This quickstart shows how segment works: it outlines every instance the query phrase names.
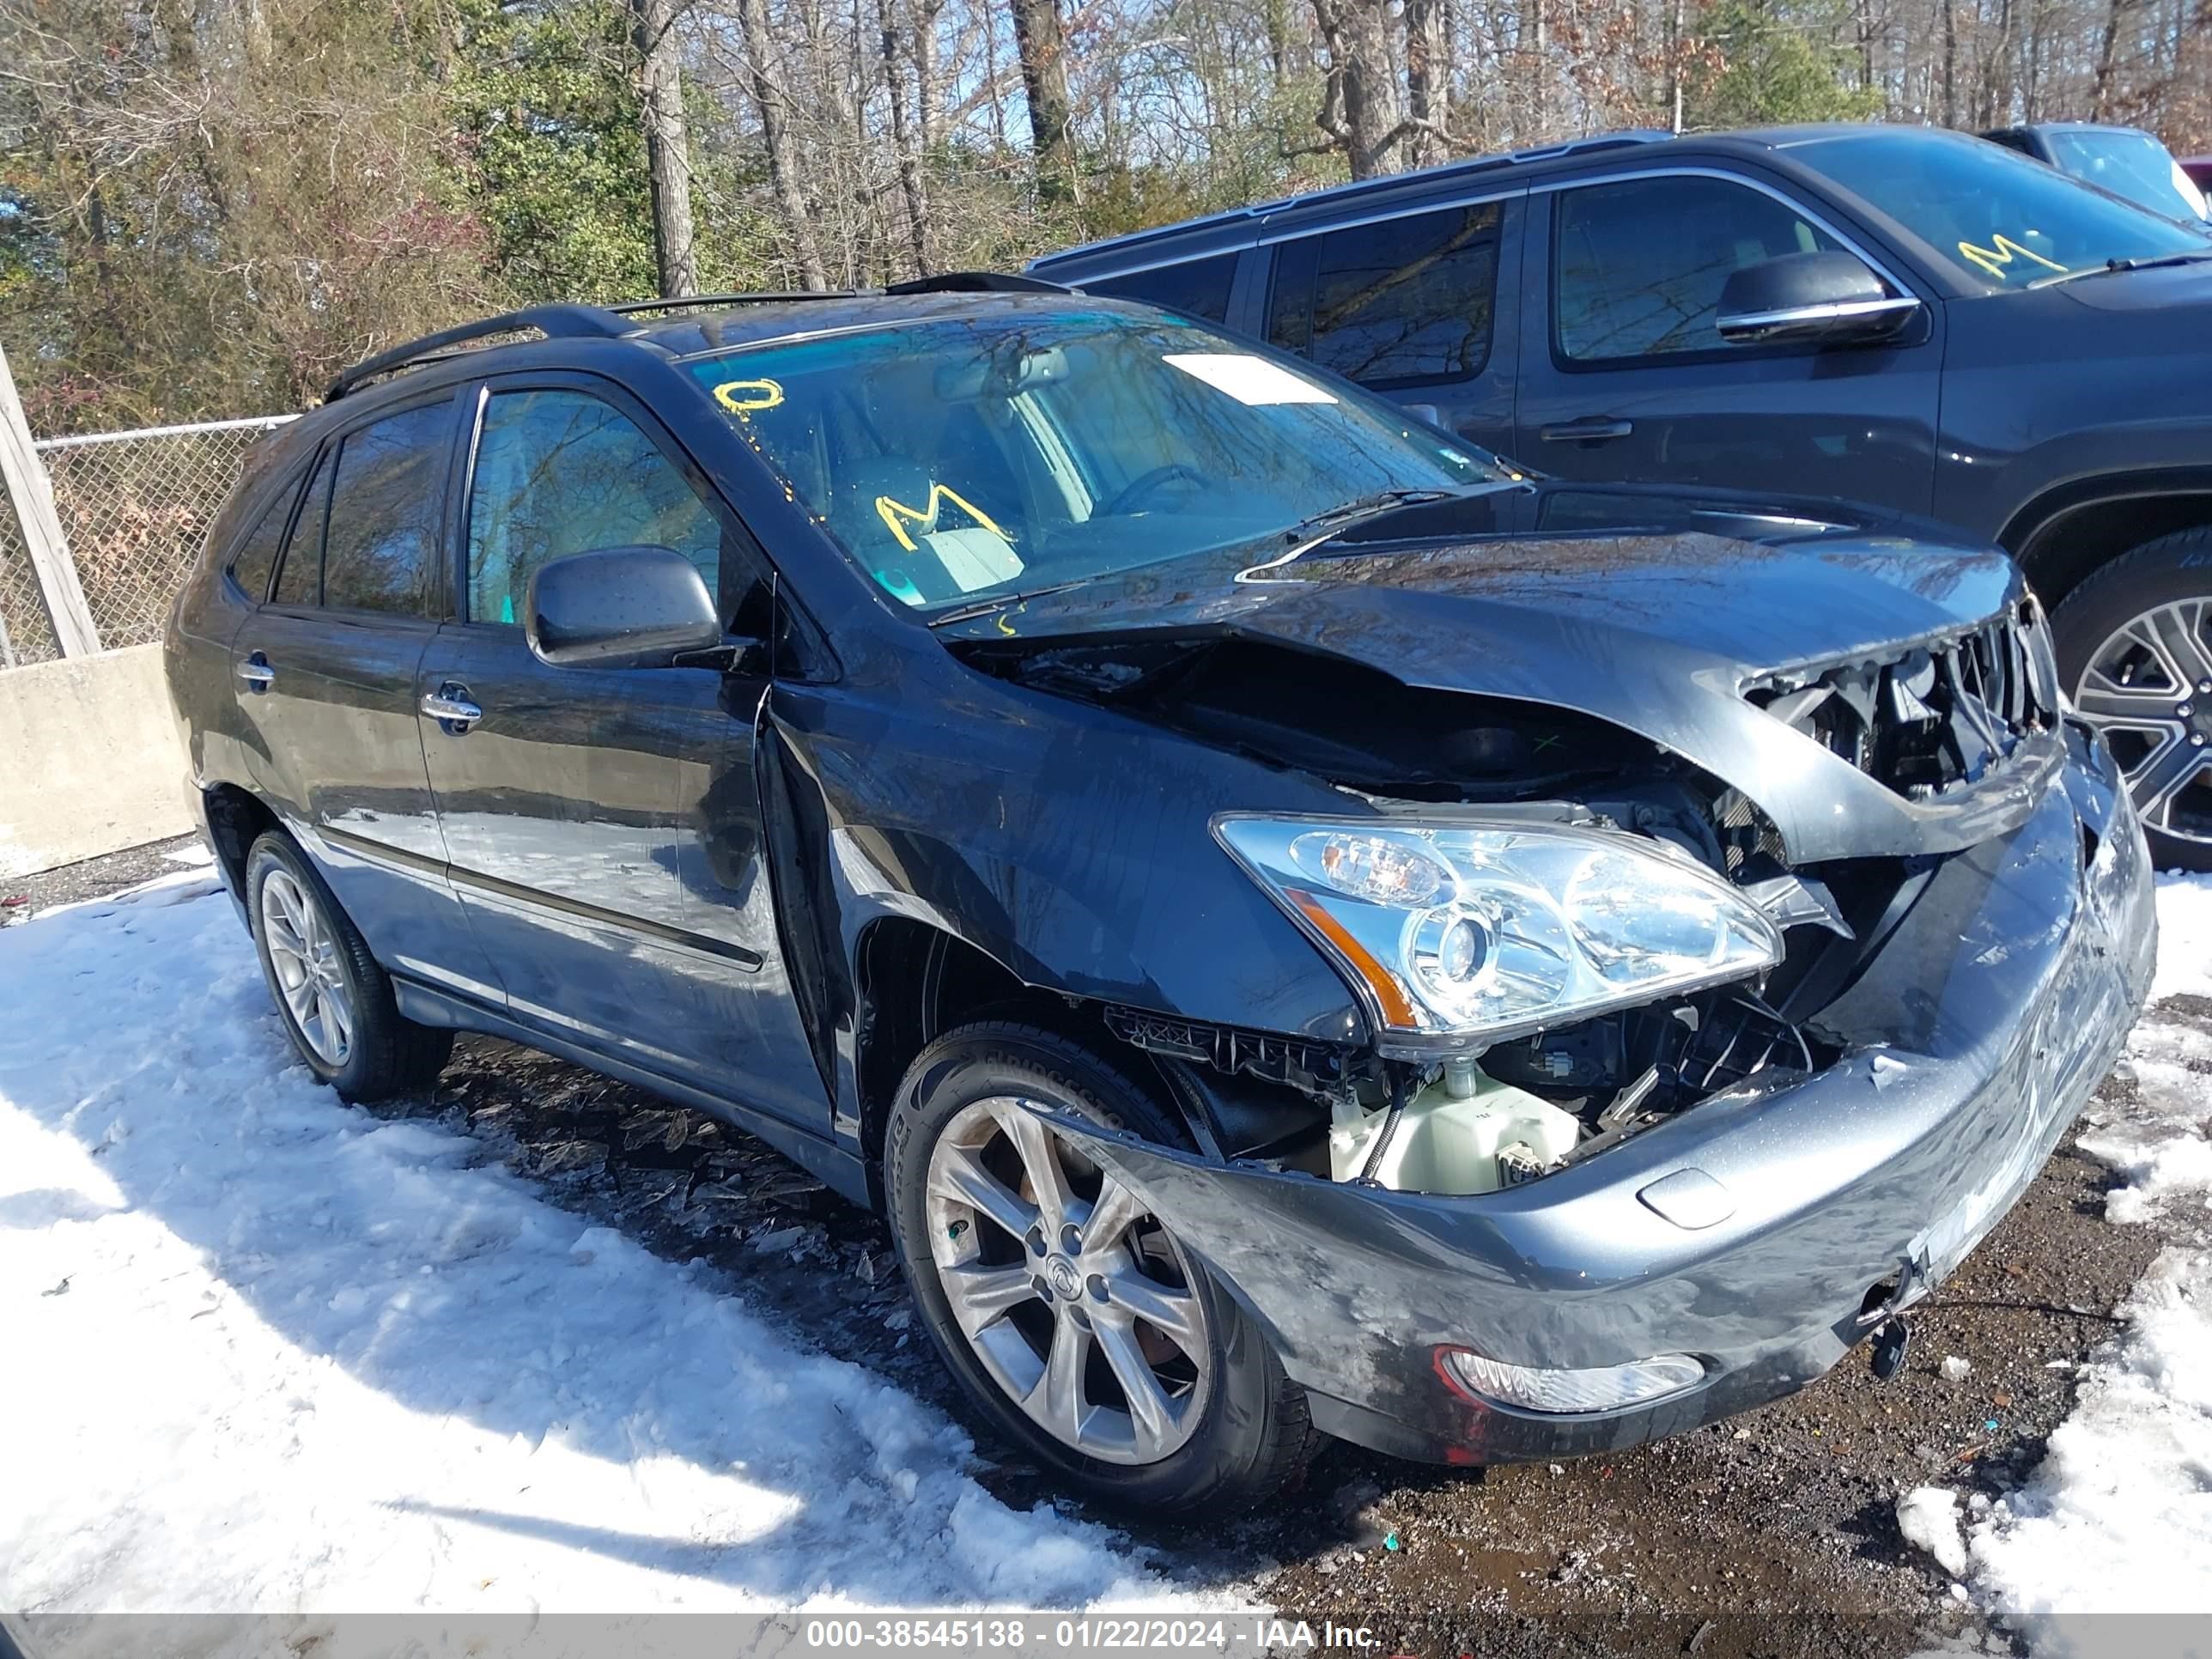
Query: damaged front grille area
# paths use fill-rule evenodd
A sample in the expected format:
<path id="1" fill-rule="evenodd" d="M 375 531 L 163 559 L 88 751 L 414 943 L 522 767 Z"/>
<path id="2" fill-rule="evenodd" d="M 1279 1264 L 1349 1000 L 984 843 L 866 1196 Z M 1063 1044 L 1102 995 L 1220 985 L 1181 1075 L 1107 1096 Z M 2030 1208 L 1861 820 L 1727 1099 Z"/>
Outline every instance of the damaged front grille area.
<path id="1" fill-rule="evenodd" d="M 1895 653 L 1770 675 L 1746 684 L 1746 699 L 1909 800 L 1931 802 L 1958 788 L 1975 786 L 2003 768 L 2024 738 L 2051 728 L 2057 719 L 2057 676 L 2047 627 L 2033 599 L 2027 599 L 1972 629 Z"/>

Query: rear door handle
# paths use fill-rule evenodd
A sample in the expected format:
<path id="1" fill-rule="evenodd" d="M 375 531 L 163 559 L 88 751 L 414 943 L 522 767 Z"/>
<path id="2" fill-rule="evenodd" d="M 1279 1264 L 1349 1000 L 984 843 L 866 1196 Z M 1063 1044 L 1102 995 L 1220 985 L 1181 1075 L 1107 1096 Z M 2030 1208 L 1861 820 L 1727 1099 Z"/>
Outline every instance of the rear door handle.
<path id="1" fill-rule="evenodd" d="M 1548 442 L 1577 441 L 1582 442 L 1612 441 L 1628 436 L 1633 432 L 1633 423 L 1626 419 L 1592 416 L 1559 424 L 1542 426 L 1539 429 L 1540 440 Z"/>
<path id="2" fill-rule="evenodd" d="M 256 693 L 266 691 L 274 684 L 276 674 L 262 653 L 257 651 L 238 665 L 235 671 L 238 678 L 250 690 Z"/>
<path id="3" fill-rule="evenodd" d="M 452 735 L 463 735 L 483 720 L 483 709 L 470 699 L 467 688 L 449 681 L 422 697 L 420 707 L 423 714 L 437 720 L 442 730 Z"/>

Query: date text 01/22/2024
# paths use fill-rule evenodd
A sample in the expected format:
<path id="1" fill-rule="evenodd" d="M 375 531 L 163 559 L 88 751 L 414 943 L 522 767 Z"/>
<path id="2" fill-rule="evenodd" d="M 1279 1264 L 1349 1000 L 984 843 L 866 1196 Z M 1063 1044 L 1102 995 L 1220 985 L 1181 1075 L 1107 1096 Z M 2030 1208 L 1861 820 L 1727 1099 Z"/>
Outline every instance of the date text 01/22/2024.
<path id="1" fill-rule="evenodd" d="M 1121 1615 L 1060 1617 L 908 1615 L 896 1618 L 852 1617 L 809 1620 L 804 1626 L 805 1646 L 812 1650 L 957 1654 L 984 1652 L 1222 1652 L 1232 1648 L 1263 1653 L 1328 1650 L 1377 1652 L 1384 1644 L 1368 1626 L 1260 1617 L 1243 1619 Z"/>
<path id="2" fill-rule="evenodd" d="M 1262 1617 L 1163 1617 L 1159 1614 L 997 1614 L 994 1617 L 844 1617 L 841 1620 L 806 1620 L 805 1646 L 817 1650 L 967 1655 L 970 1652 L 1226 1652 L 1381 1651 L 1386 1642 L 1366 1625 Z"/>

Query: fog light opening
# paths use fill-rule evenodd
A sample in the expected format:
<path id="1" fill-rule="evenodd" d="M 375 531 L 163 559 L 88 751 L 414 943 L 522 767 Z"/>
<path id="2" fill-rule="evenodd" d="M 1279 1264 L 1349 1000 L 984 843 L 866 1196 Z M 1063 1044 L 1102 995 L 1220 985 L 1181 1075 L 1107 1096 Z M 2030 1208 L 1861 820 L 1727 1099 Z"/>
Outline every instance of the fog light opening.
<path id="1" fill-rule="evenodd" d="M 1698 1385 L 1706 1377 L 1705 1365 L 1693 1356 L 1677 1353 L 1658 1355 L 1615 1366 L 1577 1369 L 1528 1367 L 1497 1361 L 1462 1347 L 1442 1346 L 1436 1350 L 1435 1368 L 1448 1387 L 1474 1403 L 1559 1415 L 1594 1413 L 1655 1402 Z"/>

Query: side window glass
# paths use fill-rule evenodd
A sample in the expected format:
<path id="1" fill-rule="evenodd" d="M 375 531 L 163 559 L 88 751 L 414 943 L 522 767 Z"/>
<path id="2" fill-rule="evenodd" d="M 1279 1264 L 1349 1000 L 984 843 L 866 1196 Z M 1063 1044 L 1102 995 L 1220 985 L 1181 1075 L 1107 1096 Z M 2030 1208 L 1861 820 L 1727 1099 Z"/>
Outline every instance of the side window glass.
<path id="1" fill-rule="evenodd" d="M 1158 305 L 1217 324 L 1225 322 L 1239 255 L 1230 253 L 1079 284 L 1091 292 Z"/>
<path id="2" fill-rule="evenodd" d="M 341 446 L 330 507 L 324 562 L 324 602 L 326 606 L 421 616 L 430 615 L 443 516 L 443 491 L 453 421 L 451 402 L 442 402 L 397 413 L 346 435 Z"/>
<path id="3" fill-rule="evenodd" d="M 697 567 L 711 593 L 718 593 L 722 536 L 721 518 L 678 465 L 631 420 L 600 398 L 582 392 L 552 389 L 495 393 L 486 406 L 471 489 L 468 538 L 469 618 L 483 623 L 520 621 L 531 575 L 546 562 L 570 555 L 618 546 L 651 545 L 673 549 Z"/>
<path id="4" fill-rule="evenodd" d="M 320 603 L 323 543 L 330 489 L 336 461 L 336 449 L 325 449 L 309 485 L 307 498 L 286 549 L 272 599 L 279 605 L 313 606 Z"/>
<path id="5" fill-rule="evenodd" d="M 1395 388 L 1468 379 L 1481 370 L 1488 356 L 1496 285 L 1500 208 L 1492 203 L 1395 219 L 1323 234 L 1318 242 L 1312 297 L 1310 354 L 1315 362 L 1370 386 Z"/>
<path id="6" fill-rule="evenodd" d="M 252 602 L 258 605 L 267 598 L 270 580 L 282 549 L 291 512 L 299 495 L 299 482 L 296 475 L 281 489 L 237 546 L 228 564 L 229 574 Z"/>
<path id="7" fill-rule="evenodd" d="M 1734 270 L 1778 257 L 1835 248 L 1839 245 L 1782 201 L 1744 185 L 1711 177 L 1639 178 L 1564 191 L 1558 198 L 1554 246 L 1554 337 L 1558 352 L 1571 362 L 1595 362 L 1727 349 L 1715 325 L 1723 287 Z"/>

